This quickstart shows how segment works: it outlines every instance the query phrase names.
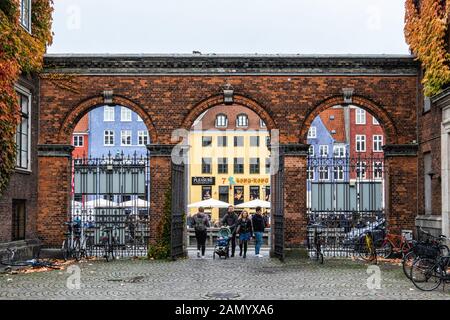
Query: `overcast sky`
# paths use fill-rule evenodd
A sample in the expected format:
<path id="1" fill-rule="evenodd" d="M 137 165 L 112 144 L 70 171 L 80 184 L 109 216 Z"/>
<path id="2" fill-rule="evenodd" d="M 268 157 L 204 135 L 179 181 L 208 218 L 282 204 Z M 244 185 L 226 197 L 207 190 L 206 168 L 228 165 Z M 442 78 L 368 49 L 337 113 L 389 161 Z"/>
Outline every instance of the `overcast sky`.
<path id="1" fill-rule="evenodd" d="M 403 36 L 404 13 L 404 0 L 55 0 L 55 5 L 53 30 L 55 34 L 53 45 L 48 49 L 48 53 L 190 53 L 194 50 L 204 53 L 281 53 L 366 54 L 370 53 L 407 54 L 408 49 Z"/>

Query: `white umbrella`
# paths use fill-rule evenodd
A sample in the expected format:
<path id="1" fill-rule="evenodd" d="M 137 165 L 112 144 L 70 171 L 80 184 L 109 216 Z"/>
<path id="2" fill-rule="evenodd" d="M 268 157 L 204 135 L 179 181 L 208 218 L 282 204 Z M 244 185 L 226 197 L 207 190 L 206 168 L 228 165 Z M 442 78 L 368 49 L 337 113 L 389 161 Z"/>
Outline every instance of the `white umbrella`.
<path id="1" fill-rule="evenodd" d="M 117 203 L 116 203 L 112 201 L 101 198 L 100 199 L 96 199 L 88 201 L 85 203 L 85 207 L 87 208 L 106 207 L 117 207 Z"/>
<path id="2" fill-rule="evenodd" d="M 72 206 L 73 210 L 75 208 L 80 208 L 82 207 L 82 203 L 77 201 L 72 200 Z"/>
<path id="3" fill-rule="evenodd" d="M 222 201 L 216 200 L 211 198 L 209 199 L 194 203 L 188 205 L 188 208 L 196 208 L 200 207 L 209 208 L 226 208 L 230 206 L 230 204 Z"/>
<path id="4" fill-rule="evenodd" d="M 149 202 L 139 198 L 137 199 L 135 199 L 123 202 L 118 205 L 121 207 L 134 207 L 145 208 L 149 207 Z"/>
<path id="5" fill-rule="evenodd" d="M 270 202 L 258 199 L 256 199 L 251 201 L 242 203 L 238 205 L 236 205 L 236 208 L 255 208 L 259 206 L 259 207 L 264 208 L 269 208 L 271 207 L 271 203 Z"/>

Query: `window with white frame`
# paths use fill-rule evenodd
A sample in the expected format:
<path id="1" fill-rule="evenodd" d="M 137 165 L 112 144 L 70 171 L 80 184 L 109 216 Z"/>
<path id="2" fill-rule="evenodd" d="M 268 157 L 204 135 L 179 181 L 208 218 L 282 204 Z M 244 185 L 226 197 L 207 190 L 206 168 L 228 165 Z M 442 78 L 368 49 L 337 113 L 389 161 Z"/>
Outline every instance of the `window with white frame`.
<path id="1" fill-rule="evenodd" d="M 334 180 L 339 181 L 344 180 L 344 167 L 341 165 L 337 165 L 339 166 L 334 166 L 333 171 Z"/>
<path id="2" fill-rule="evenodd" d="M 31 32 L 31 0 L 20 0 L 20 22 L 21 26 L 25 28 L 28 32 Z"/>
<path id="3" fill-rule="evenodd" d="M 314 145 L 310 145 L 309 149 L 308 150 L 308 155 L 310 156 L 314 156 L 315 152 L 314 153 L 315 149 L 314 151 Z"/>
<path id="4" fill-rule="evenodd" d="M 132 120 L 132 111 L 129 109 L 125 107 L 121 107 L 121 121 L 127 122 L 131 122 Z"/>
<path id="5" fill-rule="evenodd" d="M 356 124 L 366 124 L 366 113 L 364 109 L 358 108 L 357 108 L 355 113 L 356 115 Z"/>
<path id="6" fill-rule="evenodd" d="M 366 177 L 366 163 L 364 162 L 357 162 L 356 167 L 356 177 L 359 179 L 365 179 Z"/>
<path id="7" fill-rule="evenodd" d="M 314 168 L 312 166 L 308 166 L 307 169 L 307 179 L 310 180 L 314 180 Z"/>
<path id="8" fill-rule="evenodd" d="M 84 144 L 84 137 L 81 135 L 74 135 L 73 139 L 73 143 L 74 147 L 82 147 Z"/>
<path id="9" fill-rule="evenodd" d="M 327 157 L 328 155 L 329 148 L 328 145 L 320 145 L 319 148 L 319 155 L 322 157 Z"/>
<path id="10" fill-rule="evenodd" d="M 112 130 L 105 130 L 104 133 L 104 145 L 107 146 L 113 146 L 114 144 L 114 131 Z"/>
<path id="11" fill-rule="evenodd" d="M 376 179 L 382 179 L 383 177 L 383 166 L 382 162 L 374 162 L 373 165 L 373 178 Z"/>
<path id="12" fill-rule="evenodd" d="M 374 117 L 372 117 L 372 121 L 373 125 L 379 125 L 379 121 Z"/>
<path id="13" fill-rule="evenodd" d="M 127 146 L 131 145 L 131 130 L 121 130 L 121 145 L 123 146 Z"/>
<path id="14" fill-rule="evenodd" d="M 316 138 L 317 136 L 317 128 L 315 126 L 311 126 L 308 131 L 308 135 L 307 138 Z"/>
<path id="15" fill-rule="evenodd" d="M 30 169 L 30 133 L 31 99 L 31 95 L 23 91 L 17 91 L 18 98 L 18 102 L 20 107 L 20 122 L 16 130 L 16 168 L 28 170 Z"/>
<path id="16" fill-rule="evenodd" d="M 365 152 L 366 150 L 366 136 L 364 135 L 356 135 L 356 152 Z"/>
<path id="17" fill-rule="evenodd" d="M 143 120 L 138 114 L 137 116 L 137 121 L 139 122 L 143 122 Z"/>
<path id="18" fill-rule="evenodd" d="M 333 156 L 336 157 L 340 158 L 345 157 L 345 145 L 336 145 L 334 146 L 333 147 Z"/>
<path id="19" fill-rule="evenodd" d="M 319 170 L 318 168 L 319 174 L 319 180 L 323 181 L 325 180 L 329 180 L 329 171 L 327 166 L 319 166 Z"/>
<path id="20" fill-rule="evenodd" d="M 266 124 L 261 118 L 260 120 L 260 127 L 262 128 L 266 128 Z"/>
<path id="21" fill-rule="evenodd" d="M 143 131 L 138 131 L 138 145 L 147 145 L 149 142 L 149 135 L 147 130 L 141 130 Z"/>
<path id="22" fill-rule="evenodd" d="M 228 126 L 228 119 L 226 115 L 224 114 L 219 114 L 216 116 L 215 125 L 216 127 L 220 128 L 224 128 Z"/>
<path id="23" fill-rule="evenodd" d="M 382 152 L 383 150 L 382 151 L 383 140 L 383 136 L 381 135 L 374 135 L 373 138 L 373 151 L 376 152 Z"/>
<path id="24" fill-rule="evenodd" d="M 236 123 L 237 127 L 247 127 L 248 125 L 248 116 L 245 114 L 240 114 L 237 116 Z"/>
<path id="25" fill-rule="evenodd" d="M 104 109 L 104 121 L 106 121 L 110 122 L 115 120 L 115 108 L 110 106 L 105 106 Z"/>

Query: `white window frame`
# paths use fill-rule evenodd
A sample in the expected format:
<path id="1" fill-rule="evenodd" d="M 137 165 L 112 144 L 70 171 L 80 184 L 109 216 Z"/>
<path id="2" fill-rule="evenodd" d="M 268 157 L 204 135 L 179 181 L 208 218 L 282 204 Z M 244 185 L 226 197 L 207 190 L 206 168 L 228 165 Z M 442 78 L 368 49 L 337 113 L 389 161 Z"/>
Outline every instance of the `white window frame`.
<path id="1" fill-rule="evenodd" d="M 84 145 L 84 136 L 82 135 L 74 135 L 73 138 L 73 143 L 74 147 L 83 147 Z"/>
<path id="2" fill-rule="evenodd" d="M 328 166 L 319 166 L 318 169 L 319 177 L 319 181 L 328 181 L 329 179 L 329 170 Z M 321 175 L 324 173 L 326 173 L 326 178 L 325 178 Z"/>
<path id="3" fill-rule="evenodd" d="M 244 128 L 248 127 L 249 123 L 249 119 L 247 114 L 238 114 L 236 118 L 236 127 L 239 127 Z M 245 117 L 245 120 L 244 121 L 240 121 L 240 119 L 244 119 Z M 245 122 L 245 124 L 243 123 L 241 122 Z"/>
<path id="4" fill-rule="evenodd" d="M 106 106 L 104 107 L 103 118 L 104 122 L 114 122 L 115 120 L 115 107 L 111 106 Z"/>
<path id="5" fill-rule="evenodd" d="M 341 158 L 345 157 L 346 150 L 346 146 L 344 145 L 334 145 L 333 148 L 333 157 L 337 158 Z M 339 150 L 338 154 L 336 156 L 336 151 Z"/>
<path id="6" fill-rule="evenodd" d="M 17 160 L 16 159 L 15 169 L 24 171 L 31 172 L 31 142 L 32 110 L 32 95 L 30 91 L 26 88 L 19 85 L 15 85 L 14 88 L 17 93 L 26 96 L 28 100 L 28 116 L 27 121 L 28 119 L 27 136 L 27 167 L 23 167 L 17 164 Z M 18 124 L 18 126 L 22 126 L 22 121 Z M 22 108 L 22 106 L 20 106 L 20 111 Z M 15 139 L 17 139 L 16 135 L 17 133 L 15 135 Z"/>
<path id="7" fill-rule="evenodd" d="M 366 111 L 364 109 L 358 108 L 357 108 L 355 112 L 355 124 L 362 125 L 366 124 Z"/>
<path id="8" fill-rule="evenodd" d="M 382 180 L 383 178 L 383 162 L 379 161 L 374 161 L 373 164 L 373 176 L 374 180 Z M 376 174 L 377 170 L 376 169 L 378 164 L 381 166 L 379 166 L 381 169 L 381 176 L 380 176 Z"/>
<path id="9" fill-rule="evenodd" d="M 380 124 L 378 120 L 373 116 L 372 117 L 372 124 L 375 125 L 379 125 Z"/>
<path id="10" fill-rule="evenodd" d="M 20 7 L 19 9 L 20 13 L 19 20 L 20 24 L 25 30 L 31 34 L 31 29 L 32 25 L 31 22 L 32 4 L 32 0 L 21 0 L 20 3 Z M 28 12 L 26 18 L 24 15 L 24 4 L 27 4 L 28 8 Z"/>
<path id="11" fill-rule="evenodd" d="M 108 130 L 104 130 L 103 139 L 103 145 L 106 146 L 114 146 L 115 144 L 115 135 L 114 130 L 110 130 L 106 129 Z M 108 143 L 106 143 L 106 137 L 108 136 Z M 112 137 L 112 143 L 110 143 L 111 139 Z M 108 132 L 108 135 L 107 134 Z M 111 133 L 113 134 L 110 134 Z"/>
<path id="12" fill-rule="evenodd" d="M 132 120 L 132 110 L 129 109 L 125 107 L 121 107 L 121 121 L 124 122 L 131 122 Z"/>
<path id="13" fill-rule="evenodd" d="M 228 118 L 226 114 L 221 113 L 216 115 L 215 124 L 216 128 L 224 128 L 228 127 Z M 218 120 L 221 119 L 221 121 Z"/>
<path id="14" fill-rule="evenodd" d="M 126 130 L 121 130 L 121 146 L 132 146 L 132 130 L 124 129 Z M 128 144 L 123 142 L 124 137 L 129 137 L 130 143 Z"/>
<path id="15" fill-rule="evenodd" d="M 381 135 L 373 135 L 373 151 L 376 152 L 383 152 L 382 146 L 383 144 L 383 136 Z M 378 138 L 380 138 L 380 140 L 376 142 L 375 140 L 376 136 Z M 379 145 L 379 149 L 375 147 Z"/>
<path id="16" fill-rule="evenodd" d="M 138 145 L 141 146 L 146 146 L 149 142 L 149 134 L 147 130 L 139 130 L 137 135 L 138 137 Z M 144 140 L 145 138 L 146 143 L 141 143 L 141 139 Z"/>
<path id="17" fill-rule="evenodd" d="M 335 181 L 343 181 L 344 179 L 345 174 L 344 173 L 344 166 L 342 165 L 335 165 L 333 168 L 333 177 Z"/>
<path id="18" fill-rule="evenodd" d="M 260 119 L 260 127 L 262 128 L 266 128 L 267 127 L 265 122 L 263 121 L 265 120 Z"/>
<path id="19" fill-rule="evenodd" d="M 361 180 L 365 180 L 367 176 L 367 166 L 366 162 L 357 162 L 356 165 L 356 178 Z M 364 176 L 359 176 L 358 177 L 360 168 L 364 168 L 363 175 Z"/>
<path id="20" fill-rule="evenodd" d="M 328 157 L 329 153 L 329 146 L 327 145 L 320 145 L 319 148 L 319 156 L 322 157 Z M 324 152 L 322 151 L 326 150 L 326 152 Z"/>
<path id="21" fill-rule="evenodd" d="M 137 114 L 137 122 L 143 122 L 143 120 L 140 115 Z"/>
<path id="22" fill-rule="evenodd" d="M 316 126 L 311 126 L 308 131 L 308 136 L 306 137 L 312 139 L 317 137 L 317 130 Z"/>
<path id="23" fill-rule="evenodd" d="M 366 143 L 367 143 L 366 139 L 366 135 L 356 135 L 355 138 L 355 151 L 358 152 L 366 152 Z M 363 150 L 361 147 L 361 143 L 364 142 L 364 146 Z M 358 147 L 359 144 L 359 149 Z"/>
<path id="24" fill-rule="evenodd" d="M 309 149 L 308 150 L 308 155 L 312 157 L 315 155 L 315 150 L 314 145 L 310 145 Z"/>
<path id="25" fill-rule="evenodd" d="M 315 180 L 315 171 L 313 166 L 308 166 L 307 169 L 307 180 L 311 181 Z"/>

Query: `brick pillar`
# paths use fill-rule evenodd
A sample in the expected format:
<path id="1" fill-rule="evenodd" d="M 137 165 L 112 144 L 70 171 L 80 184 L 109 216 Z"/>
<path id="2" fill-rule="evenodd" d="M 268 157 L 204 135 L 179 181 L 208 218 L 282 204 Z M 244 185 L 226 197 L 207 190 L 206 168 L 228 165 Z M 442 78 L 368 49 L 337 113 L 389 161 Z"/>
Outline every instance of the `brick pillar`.
<path id="1" fill-rule="evenodd" d="M 402 229 L 415 230 L 415 218 L 417 214 L 417 207 L 418 195 L 417 195 L 418 169 L 417 156 L 418 144 L 407 144 L 405 145 L 386 145 L 383 147 L 385 155 L 385 176 L 386 213 L 389 230 L 394 233 L 400 234 Z"/>
<path id="2" fill-rule="evenodd" d="M 38 236 L 44 247 L 60 247 L 64 237 L 65 228 L 61 225 L 67 220 L 69 215 L 71 186 L 71 178 L 70 165 L 73 146 L 69 145 L 38 145 L 38 163 L 39 167 L 38 190 L 38 203 L 37 230 Z"/>
<path id="3" fill-rule="evenodd" d="M 169 187 L 171 180 L 171 153 L 174 145 L 149 144 L 147 147 L 150 153 L 150 214 L 149 212 L 150 220 L 150 243 L 154 244 L 157 240 L 158 234 L 158 228 L 162 220 L 164 213 L 164 207 L 166 191 Z"/>

